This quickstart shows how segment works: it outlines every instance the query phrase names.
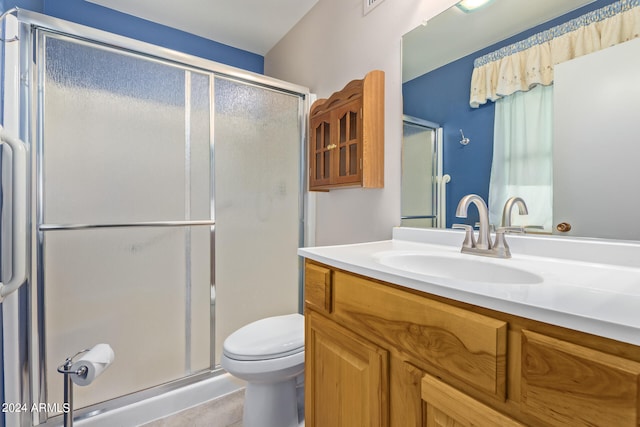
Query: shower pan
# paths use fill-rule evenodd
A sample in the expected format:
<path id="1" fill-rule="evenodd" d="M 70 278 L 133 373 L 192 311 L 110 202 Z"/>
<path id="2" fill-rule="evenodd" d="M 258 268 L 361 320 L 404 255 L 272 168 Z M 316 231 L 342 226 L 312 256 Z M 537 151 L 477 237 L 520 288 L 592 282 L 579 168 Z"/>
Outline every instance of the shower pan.
<path id="1" fill-rule="evenodd" d="M 110 344 L 116 354 L 112 366 L 90 387 L 75 387 L 74 406 L 80 419 L 216 376 L 223 338 L 240 326 L 261 317 L 298 311 L 300 278 L 297 248 L 304 243 L 304 144 L 308 89 L 126 38 L 25 11 L 18 11 L 17 17 L 8 16 L 7 29 L 14 25 L 20 42 L 4 46 L 5 65 L 15 63 L 18 73 L 5 72 L 4 112 L 15 109 L 21 114 L 12 121 L 8 112 L 3 126 L 24 141 L 29 154 L 29 253 L 26 285 L 3 301 L 5 398 L 26 403 L 62 403 L 63 377 L 55 370 L 67 356 L 101 342 Z M 9 414 L 6 425 L 53 425 L 61 420 L 60 412 L 37 411 L 26 414 Z"/>

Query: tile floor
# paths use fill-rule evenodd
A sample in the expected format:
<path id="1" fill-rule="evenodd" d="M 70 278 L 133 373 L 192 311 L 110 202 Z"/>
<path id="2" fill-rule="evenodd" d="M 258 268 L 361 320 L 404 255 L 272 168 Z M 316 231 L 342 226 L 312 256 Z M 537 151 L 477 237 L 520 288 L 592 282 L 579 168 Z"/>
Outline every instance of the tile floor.
<path id="1" fill-rule="evenodd" d="M 195 407 L 187 409 L 167 417 L 145 424 L 143 427 L 243 427 L 242 420 L 242 413 L 244 401 L 244 389 L 238 391 Z M 298 387 L 298 410 L 300 419 L 304 418 L 304 388 Z M 301 421 L 300 427 L 304 427 L 304 421 Z"/>
<path id="2" fill-rule="evenodd" d="M 187 409 L 164 418 L 145 424 L 144 427 L 182 427 L 186 426 L 193 427 L 242 427 L 242 413 L 244 398 L 244 389 L 192 408 Z"/>

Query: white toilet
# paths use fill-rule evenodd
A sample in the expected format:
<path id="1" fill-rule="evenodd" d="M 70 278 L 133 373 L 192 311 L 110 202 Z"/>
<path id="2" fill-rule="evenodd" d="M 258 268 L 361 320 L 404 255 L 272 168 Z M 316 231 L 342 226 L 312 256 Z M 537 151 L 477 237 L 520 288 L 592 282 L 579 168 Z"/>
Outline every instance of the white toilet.
<path id="1" fill-rule="evenodd" d="M 229 373 L 247 382 L 243 419 L 244 427 L 299 427 L 296 392 L 296 379 L 304 370 L 304 317 L 298 313 L 262 319 L 244 326 L 233 333 L 224 341 L 221 365 Z"/>

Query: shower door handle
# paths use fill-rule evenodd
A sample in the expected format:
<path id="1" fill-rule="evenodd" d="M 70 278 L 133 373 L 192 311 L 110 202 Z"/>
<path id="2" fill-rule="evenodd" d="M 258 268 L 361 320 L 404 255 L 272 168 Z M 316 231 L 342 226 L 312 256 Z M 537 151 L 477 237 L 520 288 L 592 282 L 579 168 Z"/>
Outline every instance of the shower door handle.
<path id="1" fill-rule="evenodd" d="M 0 303 L 7 296 L 19 288 L 26 281 L 27 236 L 27 151 L 24 143 L 10 135 L 0 127 L 0 143 L 9 145 L 12 152 L 12 166 L 11 170 L 12 182 L 11 200 L 9 208 L 11 212 L 11 236 L 12 242 L 11 247 L 12 267 L 11 278 L 5 283 L 0 282 Z M 2 233 L 5 237 L 9 228 L 2 222 Z"/>

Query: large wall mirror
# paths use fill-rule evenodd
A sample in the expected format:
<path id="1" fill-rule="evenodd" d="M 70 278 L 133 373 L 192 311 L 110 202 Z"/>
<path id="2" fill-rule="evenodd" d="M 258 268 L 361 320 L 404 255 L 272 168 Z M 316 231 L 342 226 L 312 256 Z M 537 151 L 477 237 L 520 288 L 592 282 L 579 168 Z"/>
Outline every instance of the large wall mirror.
<path id="1" fill-rule="evenodd" d="M 640 181 L 640 148 L 637 125 L 640 114 L 637 105 L 640 94 L 640 42 L 638 37 L 640 6 L 637 0 L 535 0 L 494 0 L 480 9 L 468 14 L 454 6 L 403 36 L 403 94 L 404 114 L 439 124 L 442 128 L 442 174 L 450 175 L 451 181 L 446 187 L 446 227 L 461 221 L 454 216 L 457 203 L 465 194 L 476 193 L 489 201 L 492 166 L 494 151 L 494 141 L 501 128 L 494 128 L 500 104 L 490 100 L 476 108 L 470 106 L 471 81 L 475 60 L 527 39 L 594 16 L 604 10 L 610 14 L 629 9 L 634 13 L 635 36 L 626 41 L 558 63 L 554 67 L 552 115 L 549 119 L 552 145 L 552 194 L 547 202 L 522 194 L 531 210 L 545 208 L 551 212 L 547 232 L 560 235 L 640 240 L 640 225 L 636 220 L 640 208 L 640 193 L 635 187 Z M 526 150 L 522 162 L 529 164 L 536 154 Z M 461 130 L 469 143 L 461 144 Z M 467 223 L 478 221 L 471 215 Z M 403 177 L 417 172 L 403 172 Z"/>

